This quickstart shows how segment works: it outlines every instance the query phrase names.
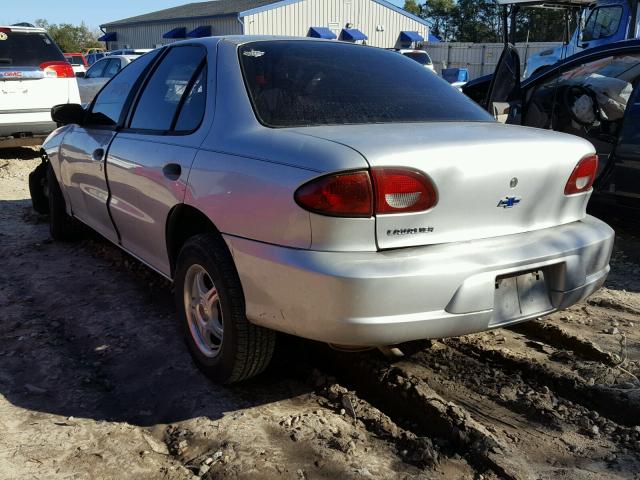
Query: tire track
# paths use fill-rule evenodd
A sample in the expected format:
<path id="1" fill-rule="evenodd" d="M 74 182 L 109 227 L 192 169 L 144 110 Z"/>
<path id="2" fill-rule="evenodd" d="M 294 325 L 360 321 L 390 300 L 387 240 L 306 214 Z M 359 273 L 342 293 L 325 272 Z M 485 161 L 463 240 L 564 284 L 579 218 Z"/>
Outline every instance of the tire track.
<path id="1" fill-rule="evenodd" d="M 640 417 L 640 401 L 626 391 L 599 384 L 590 385 L 586 380 L 562 360 L 571 361 L 571 356 L 567 357 L 565 353 L 551 348 L 546 349 L 549 353 L 528 348 L 521 337 L 505 329 L 501 334 L 506 341 L 501 345 L 486 341 L 486 335 L 474 336 L 447 340 L 446 344 L 466 355 L 495 362 L 502 368 L 536 380 L 552 389 L 565 398 L 573 402 L 595 411 L 621 425 L 632 427 L 636 426 Z M 543 351 L 545 346 L 537 346 Z M 515 343 L 519 348 L 512 348 Z"/>

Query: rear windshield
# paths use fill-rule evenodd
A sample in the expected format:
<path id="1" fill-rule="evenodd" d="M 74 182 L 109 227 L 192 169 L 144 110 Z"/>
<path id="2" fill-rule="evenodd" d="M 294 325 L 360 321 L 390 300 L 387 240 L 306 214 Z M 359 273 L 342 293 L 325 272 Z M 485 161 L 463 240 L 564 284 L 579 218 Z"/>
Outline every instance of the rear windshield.
<path id="1" fill-rule="evenodd" d="M 376 48 L 339 42 L 289 40 L 255 42 L 242 45 L 238 51 L 246 85 L 258 118 L 263 124 L 273 127 L 289 127 L 323 125 L 452 121 L 493 121 L 492 117 L 449 84 L 417 63 L 394 52 Z"/>
<path id="2" fill-rule="evenodd" d="M 53 61 L 65 61 L 63 54 L 46 33 L 30 32 L 23 32 L 7 31 L 3 28 L 0 32 L 0 68 L 7 66 L 38 66 L 44 62 Z"/>
<path id="3" fill-rule="evenodd" d="M 404 52 L 403 55 L 417 62 L 422 65 L 428 65 L 432 63 L 430 58 L 426 52 Z"/>
<path id="4" fill-rule="evenodd" d="M 84 64 L 81 56 L 67 56 L 69 55 L 65 56 L 66 60 L 73 65 L 79 66 Z"/>

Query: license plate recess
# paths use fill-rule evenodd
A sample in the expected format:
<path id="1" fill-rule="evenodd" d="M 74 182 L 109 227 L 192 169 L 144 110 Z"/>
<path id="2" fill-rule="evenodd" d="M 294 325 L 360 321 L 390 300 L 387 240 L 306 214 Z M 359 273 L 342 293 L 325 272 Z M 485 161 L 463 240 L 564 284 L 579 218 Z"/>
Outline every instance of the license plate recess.
<path id="1" fill-rule="evenodd" d="M 510 322 L 522 318 L 534 316 L 552 310 L 548 284 L 545 278 L 545 273 L 543 269 L 520 273 L 496 277 L 494 300 L 494 313 L 491 323 L 493 325 Z"/>

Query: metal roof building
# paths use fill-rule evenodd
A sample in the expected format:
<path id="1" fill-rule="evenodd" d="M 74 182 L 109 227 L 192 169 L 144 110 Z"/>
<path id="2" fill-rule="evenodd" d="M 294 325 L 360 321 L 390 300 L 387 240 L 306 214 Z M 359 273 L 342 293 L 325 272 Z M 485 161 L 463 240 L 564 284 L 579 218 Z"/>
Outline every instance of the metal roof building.
<path id="1" fill-rule="evenodd" d="M 325 38 L 337 38 L 348 41 L 360 41 L 376 46 L 390 48 L 429 38 L 428 25 L 425 20 L 411 14 L 385 0 L 217 0 L 188 4 L 111 22 L 100 25 L 105 34 L 99 39 L 106 42 L 109 49 L 130 48 L 152 48 L 186 38 L 220 35 L 254 34 L 271 35 L 311 36 Z"/>

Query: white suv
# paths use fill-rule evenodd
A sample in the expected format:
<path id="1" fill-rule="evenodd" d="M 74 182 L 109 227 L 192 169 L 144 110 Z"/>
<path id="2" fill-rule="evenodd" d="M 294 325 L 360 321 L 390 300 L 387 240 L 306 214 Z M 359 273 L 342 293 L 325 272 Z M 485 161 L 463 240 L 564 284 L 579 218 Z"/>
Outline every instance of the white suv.
<path id="1" fill-rule="evenodd" d="M 52 121 L 50 111 L 54 105 L 68 103 L 80 103 L 78 87 L 72 67 L 65 59 L 63 54 L 44 29 L 32 27 L 16 26 L 0 26 L 0 148 L 41 143 L 41 136 L 46 135 L 56 128 L 56 124 Z"/>

